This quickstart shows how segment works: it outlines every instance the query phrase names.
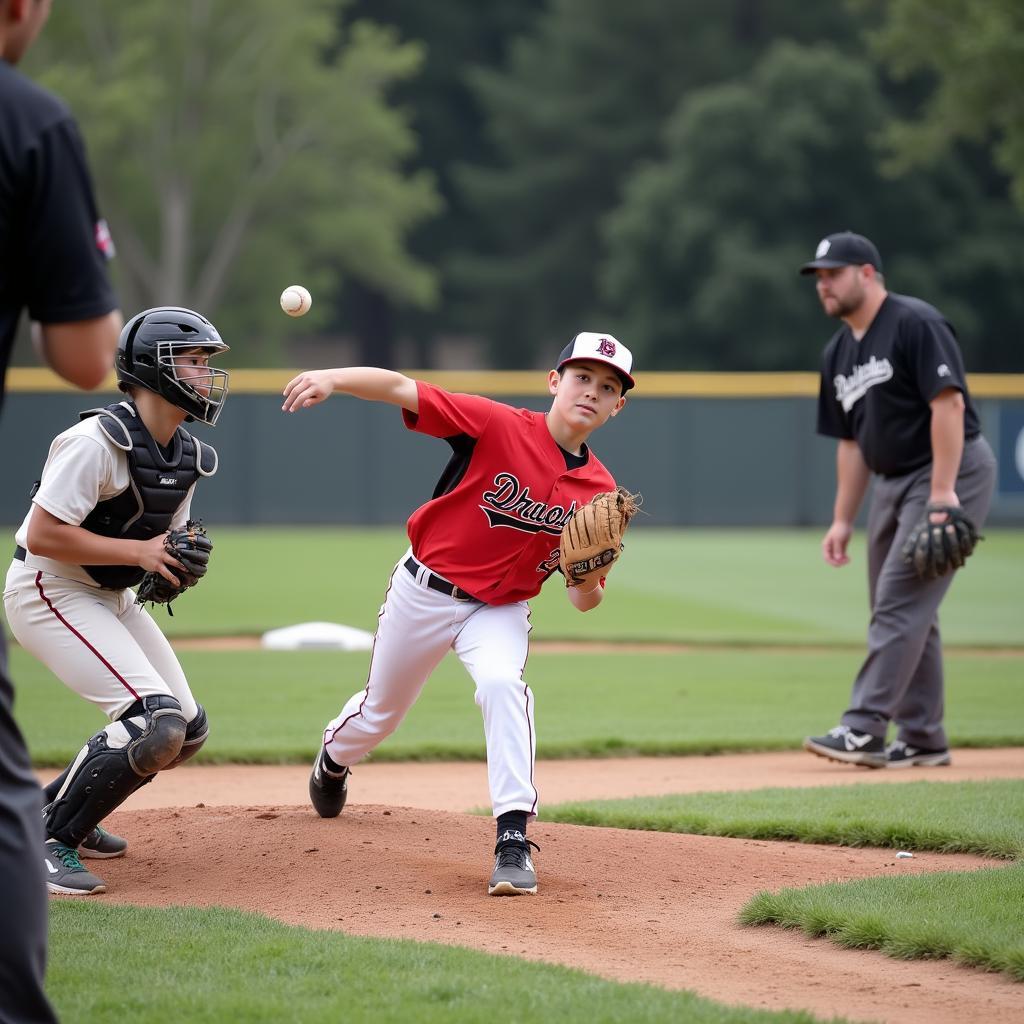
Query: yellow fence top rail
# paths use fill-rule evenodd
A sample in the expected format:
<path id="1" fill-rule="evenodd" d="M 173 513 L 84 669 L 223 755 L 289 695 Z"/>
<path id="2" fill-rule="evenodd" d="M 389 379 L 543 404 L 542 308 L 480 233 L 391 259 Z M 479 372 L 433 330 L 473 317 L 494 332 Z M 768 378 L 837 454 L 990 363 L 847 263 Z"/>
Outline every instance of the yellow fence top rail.
<path id="1" fill-rule="evenodd" d="M 649 372 L 638 375 L 636 389 L 629 394 L 630 400 L 649 398 L 760 398 L 815 397 L 818 392 L 818 374 L 810 372 L 767 373 L 725 372 Z M 471 371 L 403 370 L 410 376 L 429 381 L 451 391 L 500 396 L 544 395 L 544 371 Z M 230 386 L 233 393 L 280 395 L 284 385 L 300 370 L 284 369 L 239 369 L 230 371 Z M 54 392 L 75 390 L 45 367 L 17 367 L 7 370 L 8 392 Z M 968 382 L 973 396 L 981 398 L 1024 398 L 1024 374 L 969 374 Z M 116 391 L 116 379 L 112 373 L 99 391 Z"/>

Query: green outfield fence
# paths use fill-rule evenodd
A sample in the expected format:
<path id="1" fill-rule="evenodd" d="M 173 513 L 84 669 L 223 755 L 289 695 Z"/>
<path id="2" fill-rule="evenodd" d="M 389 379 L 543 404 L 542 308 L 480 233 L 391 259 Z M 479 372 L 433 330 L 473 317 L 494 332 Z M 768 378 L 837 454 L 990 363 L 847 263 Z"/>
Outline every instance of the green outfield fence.
<path id="1" fill-rule="evenodd" d="M 646 514 L 637 526 L 799 526 L 826 524 L 831 514 L 834 483 L 834 441 L 815 435 L 817 373 L 643 373 L 623 413 L 594 436 L 592 447 L 622 483 L 644 494 Z M 231 398 L 216 430 L 200 426 L 195 432 L 215 446 L 222 457 L 218 476 L 204 482 L 197 503 L 207 520 L 235 524 L 309 523 L 397 524 L 430 495 L 449 453 L 445 444 L 407 432 L 394 408 L 353 400 L 332 400 L 312 410 L 289 416 L 280 413 L 280 391 L 297 369 L 239 369 L 231 372 Z M 7 471 L 0 503 L 0 522 L 20 522 L 52 436 L 76 420 L 79 410 L 108 403 L 119 397 L 112 376 L 99 391 L 82 395 L 42 368 L 14 368 L 8 372 L 8 394 L 0 431 Z M 998 487 L 990 521 L 994 525 L 1024 525 L 1024 375 L 976 374 L 968 378 L 984 429 L 999 458 Z M 543 371 L 409 371 L 450 390 L 477 393 L 534 409 L 547 408 Z"/>

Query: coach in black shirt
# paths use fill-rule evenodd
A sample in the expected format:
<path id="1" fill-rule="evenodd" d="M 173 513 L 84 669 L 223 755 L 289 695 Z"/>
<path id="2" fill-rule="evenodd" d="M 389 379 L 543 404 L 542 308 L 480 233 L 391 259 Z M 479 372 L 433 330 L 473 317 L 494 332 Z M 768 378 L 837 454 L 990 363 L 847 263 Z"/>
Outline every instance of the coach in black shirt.
<path id="1" fill-rule="evenodd" d="M 833 521 L 822 542 L 824 559 L 833 566 L 846 565 L 854 521 L 870 481 L 873 485 L 868 524 L 868 573 L 872 615 L 868 636 L 868 654 L 854 682 L 851 702 L 838 727 L 803 742 L 806 750 L 832 760 L 875 767 L 941 766 L 951 762 L 944 725 L 944 681 L 938 610 L 954 574 L 923 580 L 903 560 L 902 545 L 930 502 L 962 506 L 979 529 L 987 516 L 994 488 L 996 463 L 971 403 L 962 356 L 952 326 L 938 310 L 917 298 L 889 293 L 884 286 L 880 255 L 871 241 L 849 231 L 823 238 L 814 259 L 800 267 L 802 274 L 815 274 L 818 297 L 827 314 L 843 321 L 823 354 L 818 409 L 818 433 L 837 438 L 837 484 Z M 893 742 L 885 743 L 890 721 L 898 727 Z"/>
<path id="2" fill-rule="evenodd" d="M 13 69 L 48 19 L 51 0 L 0 0 L 0 383 L 5 375 L 20 315 L 26 307 L 33 324 L 33 339 L 44 360 L 62 377 L 81 388 L 96 388 L 110 371 L 122 319 L 105 267 L 113 249 L 106 226 L 97 211 L 82 143 L 70 113 L 61 101 Z M 41 791 L 32 773 L 25 744 L 12 716 L 13 690 L 7 678 L 3 631 L 0 627 L 0 901 L 5 925 L 0 929 L 0 1023 L 54 1022 L 55 1016 L 42 990 L 46 951 L 47 899 L 44 877 Z"/>

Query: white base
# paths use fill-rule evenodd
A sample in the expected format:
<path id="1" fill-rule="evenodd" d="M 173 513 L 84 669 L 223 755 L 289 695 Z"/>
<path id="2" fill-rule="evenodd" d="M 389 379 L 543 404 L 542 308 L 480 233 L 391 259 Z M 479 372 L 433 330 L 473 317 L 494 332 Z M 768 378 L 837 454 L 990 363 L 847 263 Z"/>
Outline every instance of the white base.
<path id="1" fill-rule="evenodd" d="M 270 630 L 262 635 L 261 647 L 271 650 L 326 649 L 351 651 L 371 649 L 373 644 L 373 634 L 350 626 L 327 622 L 309 622 Z"/>

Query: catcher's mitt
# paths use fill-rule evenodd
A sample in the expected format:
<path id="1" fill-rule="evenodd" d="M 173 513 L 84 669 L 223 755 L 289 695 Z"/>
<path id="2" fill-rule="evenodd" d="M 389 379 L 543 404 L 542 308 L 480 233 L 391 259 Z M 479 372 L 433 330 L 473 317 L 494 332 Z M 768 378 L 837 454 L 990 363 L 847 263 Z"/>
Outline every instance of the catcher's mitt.
<path id="1" fill-rule="evenodd" d="M 971 520 L 960 506 L 929 503 L 922 519 L 915 526 L 907 538 L 902 549 L 904 563 L 912 564 L 920 579 L 934 579 L 961 567 L 974 550 L 978 541 L 982 539 Z M 931 515 L 941 513 L 945 518 L 938 522 L 931 521 Z"/>
<path id="2" fill-rule="evenodd" d="M 606 575 L 611 566 L 618 558 L 623 547 L 622 537 L 629 522 L 639 508 L 641 498 L 620 487 L 615 491 L 598 493 L 589 503 L 578 508 L 565 524 L 561 532 L 559 564 L 568 588 L 591 582 L 596 586 L 599 579 Z"/>
<path id="3" fill-rule="evenodd" d="M 187 589 L 195 585 L 206 574 L 213 545 L 200 520 L 190 520 L 183 526 L 170 531 L 164 539 L 164 548 L 185 567 L 185 571 L 173 566 L 170 570 L 179 577 L 180 583 L 176 586 L 155 570 L 147 572 L 138 586 L 136 603 L 167 604 L 169 614 L 173 614 L 169 604 Z"/>

